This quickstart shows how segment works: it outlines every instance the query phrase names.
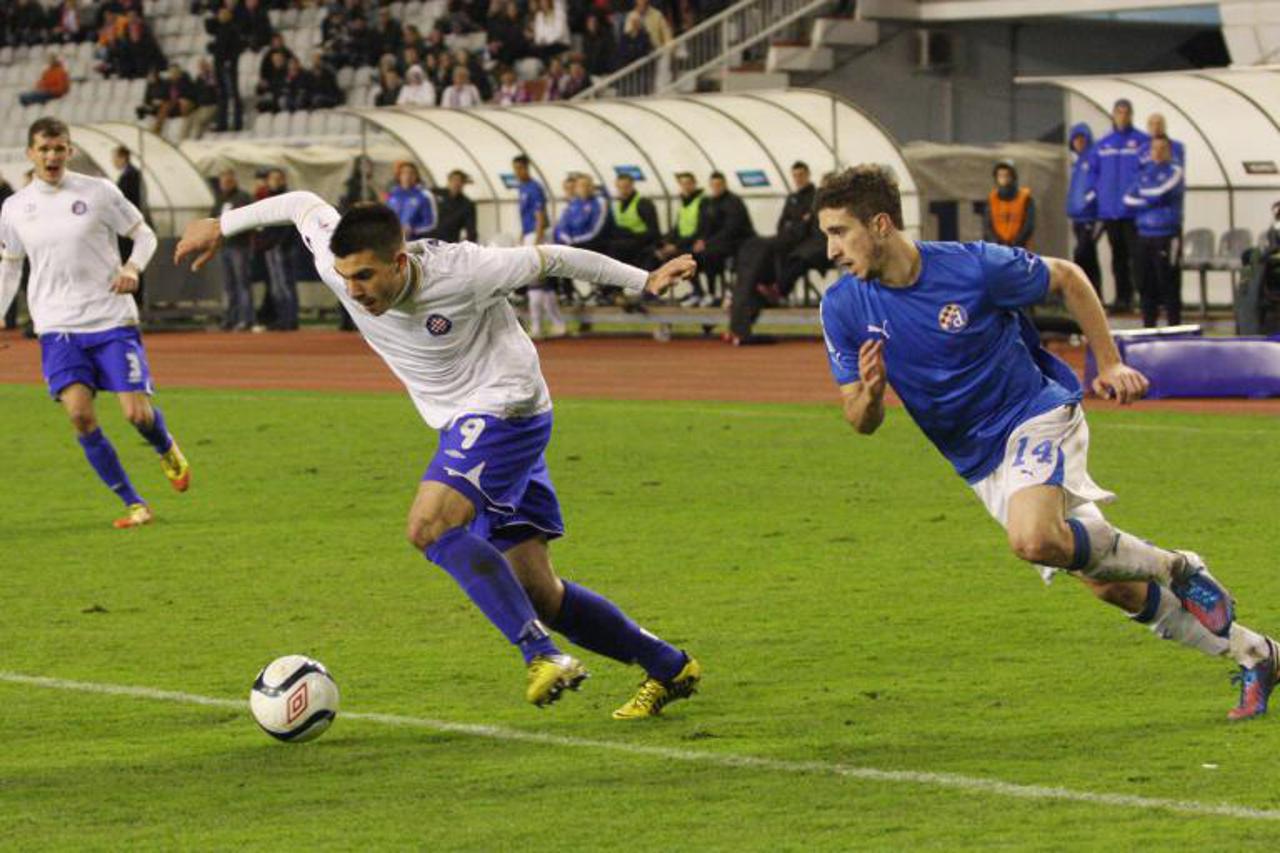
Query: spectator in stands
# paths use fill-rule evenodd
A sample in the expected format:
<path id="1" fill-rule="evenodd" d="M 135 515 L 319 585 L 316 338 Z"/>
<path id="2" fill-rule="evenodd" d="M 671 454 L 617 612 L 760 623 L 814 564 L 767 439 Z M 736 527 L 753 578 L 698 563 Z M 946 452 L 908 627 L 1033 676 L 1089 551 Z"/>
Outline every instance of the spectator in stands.
<path id="1" fill-rule="evenodd" d="M 97 40 L 97 46 L 94 52 L 95 58 L 99 60 L 96 69 L 103 73 L 110 73 L 110 61 L 115 44 L 118 40 L 123 39 L 128 23 L 127 18 L 114 11 L 106 10 L 103 15 L 103 22 L 99 29 Z"/>
<path id="2" fill-rule="evenodd" d="M 707 233 L 707 224 L 704 208 L 705 196 L 694 175 L 688 171 L 677 173 L 676 177 L 680 190 L 679 206 L 675 220 L 664 242 L 658 250 L 658 259 L 664 261 L 678 255 L 693 253 L 695 243 L 704 239 Z M 699 304 L 704 296 L 699 280 L 695 277 L 692 281 L 694 291 L 681 301 L 685 304 Z"/>
<path id="3" fill-rule="evenodd" d="M 200 138 L 214 121 L 218 110 L 217 80 L 212 64 L 207 57 L 201 57 L 198 62 L 197 73 L 192 79 L 192 88 L 194 108 L 184 119 L 179 136 L 180 140 Z"/>
<path id="4" fill-rule="evenodd" d="M 649 38 L 650 45 L 653 50 L 661 49 L 674 38 L 670 22 L 662 12 L 652 6 L 648 0 L 636 0 L 632 14 L 638 17 Z"/>
<path id="5" fill-rule="evenodd" d="M 435 88 L 421 67 L 415 64 L 407 70 L 405 83 L 401 88 L 397 97 L 396 104 L 402 106 L 434 107 L 437 103 Z"/>
<path id="6" fill-rule="evenodd" d="M 154 91 L 162 96 L 157 100 L 152 102 L 154 120 L 152 129 L 154 133 L 161 134 L 166 120 L 172 117 L 184 117 L 190 115 L 195 107 L 195 88 L 190 76 L 179 65 L 173 64 Z"/>
<path id="7" fill-rule="evenodd" d="M 535 9 L 532 19 L 533 48 L 536 54 L 545 61 L 565 53 L 569 48 L 571 39 L 564 0 L 535 0 L 531 5 Z"/>
<path id="8" fill-rule="evenodd" d="M 262 0 L 242 0 L 242 5 L 237 6 L 233 11 L 237 23 L 241 28 L 248 49 L 255 52 L 262 50 L 270 44 L 275 31 L 269 17 L 266 5 Z M 223 0 L 227 3 L 234 4 L 236 0 Z"/>
<path id="9" fill-rule="evenodd" d="M 77 0 L 63 0 L 53 12 L 53 25 L 51 31 L 52 38 L 56 41 L 64 43 L 78 43 L 85 40 L 89 35 L 89 29 L 84 26 L 78 6 Z"/>
<path id="10" fill-rule="evenodd" d="M 47 58 L 48 63 L 35 85 L 34 90 L 20 93 L 19 100 L 22 105 L 41 104 L 60 98 L 66 95 L 70 88 L 70 81 L 69 76 L 59 57 L 51 53 Z"/>
<path id="11" fill-rule="evenodd" d="M 44 10 L 38 0 L 17 0 L 11 15 L 12 39 L 15 44 L 24 45 L 31 45 L 43 43 L 46 37 L 48 21 Z"/>
<path id="12" fill-rule="evenodd" d="M 384 6 L 378 9 L 374 28 L 380 44 L 385 51 L 398 55 L 405 48 L 404 27 L 401 21 L 393 16 L 390 8 Z"/>
<path id="13" fill-rule="evenodd" d="M 615 183 L 616 194 L 612 207 L 612 216 L 614 224 L 606 254 L 625 263 L 645 269 L 652 269 L 661 236 L 656 209 L 652 201 L 644 197 L 636 190 L 634 177 L 629 172 L 617 175 Z"/>
<path id="14" fill-rule="evenodd" d="M 486 8 L 482 6 L 473 7 L 463 0 L 449 0 L 445 15 L 436 21 L 435 27 L 451 35 L 462 35 L 481 31 L 485 28 L 483 20 Z"/>
<path id="15" fill-rule="evenodd" d="M 450 108 L 467 108 L 482 105 L 483 99 L 479 90 L 471 81 L 470 71 L 465 67 L 458 66 L 453 70 L 453 84 L 446 88 L 441 97 L 440 106 Z"/>
<path id="16" fill-rule="evenodd" d="M 723 282 L 729 260 L 735 257 L 741 244 L 756 234 L 748 210 L 740 197 L 728 190 L 725 175 L 717 170 L 710 175 L 707 197 L 704 203 L 705 236 L 694 241 L 692 248 L 701 273 L 706 279 L 706 294 L 699 301 L 700 307 L 712 307 L 720 304 L 720 299 L 716 297 L 716 282 Z"/>
<path id="17" fill-rule="evenodd" d="M 984 240 L 1009 247 L 1028 248 L 1033 237 L 1036 223 L 1034 199 L 1029 188 L 1020 186 L 1015 165 L 1011 160 L 1002 160 L 993 167 L 994 186 L 988 196 L 984 221 Z"/>
<path id="18" fill-rule="evenodd" d="M 327 64 L 323 51 L 317 50 L 312 53 L 312 66 L 308 69 L 312 82 L 312 92 L 311 109 L 328 109 L 341 105 L 345 102 L 345 94 L 338 83 L 335 71 Z"/>
<path id="19" fill-rule="evenodd" d="M 289 59 L 284 80 L 283 103 L 283 110 L 290 112 L 311 109 L 312 101 L 314 94 L 314 81 L 310 73 L 304 69 L 300 60 L 296 56 Z"/>
<path id="20" fill-rule="evenodd" d="M 168 64 L 164 54 L 151 30 L 147 27 L 141 16 L 135 12 L 129 13 L 124 37 L 114 42 L 108 61 L 113 73 L 127 79 L 135 79 L 144 78 L 151 69 L 163 70 Z"/>
<path id="21" fill-rule="evenodd" d="M 829 266 L 826 253 L 826 239 L 819 229 L 812 209 L 816 188 L 811 180 L 811 171 L 805 162 L 797 161 L 790 167 L 793 190 L 788 196 L 777 224 L 775 237 L 771 245 L 775 273 L 771 287 L 767 287 L 763 294 L 770 303 L 780 303 L 789 296 L 797 281 L 811 269 L 824 270 Z"/>
<path id="22" fill-rule="evenodd" d="M 444 42 L 443 34 L 438 29 L 431 29 L 424 38 L 416 25 L 405 25 L 405 48 L 414 47 L 423 58 L 430 56 L 438 57 L 442 54 L 448 52 L 447 46 Z"/>
<path id="23" fill-rule="evenodd" d="M 388 195 L 386 203 L 398 216 L 407 240 L 417 239 L 429 236 L 436 227 L 439 220 L 435 196 L 422 185 L 417 167 L 413 163 L 403 162 L 398 165 L 396 172 L 396 184 Z"/>
<path id="24" fill-rule="evenodd" d="M 503 6 L 499 15 L 490 18 L 487 33 L 488 51 L 491 58 L 503 66 L 512 66 L 519 60 L 534 54 L 519 7 L 515 0 L 507 0 Z"/>
<path id="25" fill-rule="evenodd" d="M 361 67 L 375 65 L 383 51 L 376 31 L 369 27 L 363 15 L 355 15 L 348 22 L 344 44 L 345 64 L 355 67 Z"/>
<path id="26" fill-rule="evenodd" d="M 276 32 L 272 36 L 268 47 L 259 60 L 259 81 L 273 74 L 283 75 L 288 59 L 294 56 L 293 52 L 285 45 L 283 34 Z M 284 58 L 279 61 L 275 60 L 276 54 L 281 54 Z"/>
<path id="27" fill-rule="evenodd" d="M 286 108 L 286 101 L 289 67 L 291 63 L 296 63 L 296 57 L 283 51 L 269 51 L 266 55 L 270 62 L 270 68 L 260 79 L 256 88 L 258 112 L 277 112 Z"/>
<path id="28" fill-rule="evenodd" d="M 571 99 L 579 93 L 590 87 L 591 83 L 583 63 L 577 60 L 570 62 L 568 75 L 561 89 L 561 98 L 566 100 Z"/>
<path id="29" fill-rule="evenodd" d="M 239 92 L 238 59 L 244 48 L 244 44 L 232 10 L 224 6 L 211 18 L 205 20 L 205 31 L 213 38 L 208 47 L 213 63 L 216 98 L 216 129 L 221 132 L 230 130 L 239 132 L 243 127 L 243 106 Z"/>
<path id="30" fill-rule="evenodd" d="M 453 72 L 456 66 L 453 55 L 447 52 L 432 54 L 434 61 L 430 63 L 427 72 L 438 92 L 442 93 L 453 83 Z"/>
<path id="31" fill-rule="evenodd" d="M 633 12 L 626 16 L 623 32 L 619 39 L 617 57 L 617 68 L 624 68 L 652 53 L 653 45 L 640 17 Z M 637 76 L 641 77 L 626 94 L 631 95 L 640 95 L 647 94 L 652 90 L 653 76 L 652 69 L 644 69 L 644 73 Z"/>
<path id="32" fill-rule="evenodd" d="M 541 100 L 548 101 L 564 100 L 564 88 L 568 81 L 567 75 L 559 58 L 554 58 L 548 63 L 546 72 L 542 79 L 543 92 Z"/>
<path id="33" fill-rule="evenodd" d="M 499 86 L 495 93 L 494 103 L 500 106 L 510 106 L 529 102 L 531 98 L 527 88 L 523 82 L 518 80 L 515 72 L 510 68 L 502 68 L 499 73 Z"/>
<path id="34" fill-rule="evenodd" d="M 298 329 L 298 307 L 296 283 L 297 279 L 292 254 L 292 241 L 296 232 L 291 223 L 262 229 L 259 233 L 256 244 L 264 255 L 275 318 L 269 328 L 278 331 L 292 331 Z M 288 192 L 285 173 L 279 167 L 268 170 L 266 181 L 267 196 L 279 195 Z"/>
<path id="35" fill-rule="evenodd" d="M 222 246 L 221 257 L 225 298 L 225 310 L 221 324 L 223 331 L 246 331 L 252 326 L 254 318 L 251 283 L 251 251 L 250 242 L 253 232 L 245 232 L 225 239 Z M 217 195 L 210 216 L 216 218 L 228 211 L 250 204 L 253 199 L 239 187 L 234 169 L 226 169 L 219 174 Z"/>
<path id="36" fill-rule="evenodd" d="M 402 86 L 401 78 L 392 66 L 380 70 L 378 91 L 374 102 L 376 106 L 392 106 L 396 105 Z"/>
<path id="37" fill-rule="evenodd" d="M 455 169 L 448 174 L 446 190 L 438 195 L 437 202 L 439 221 L 432 236 L 445 242 L 478 241 L 478 236 L 475 204 L 464 192 L 465 185 L 472 181 L 463 170 Z"/>
<path id="38" fill-rule="evenodd" d="M 1067 213 L 1072 225 L 1075 242 L 1073 260 L 1083 271 L 1101 298 L 1101 273 L 1097 250 L 1097 242 L 1101 235 L 1101 225 L 1098 221 L 1096 188 L 1098 161 L 1091 130 L 1087 123 L 1079 122 L 1071 128 L 1069 146 L 1072 163 L 1067 202 Z"/>
<path id="39" fill-rule="evenodd" d="M 1096 148 L 1099 160 L 1097 186 L 1099 218 L 1103 221 L 1112 256 L 1112 270 L 1116 285 L 1116 296 L 1111 310 L 1124 313 L 1132 309 L 1134 282 L 1137 278 L 1140 249 L 1133 210 L 1124 204 L 1124 195 L 1139 173 L 1141 149 L 1149 142 L 1148 136 L 1132 126 L 1133 108 L 1130 100 L 1122 98 L 1116 101 L 1112 109 L 1113 131 L 1098 141 Z"/>
<path id="40" fill-rule="evenodd" d="M 612 27 L 602 22 L 600 13 L 592 11 L 584 19 L 583 46 L 584 63 L 587 73 L 593 77 L 605 76 L 616 70 L 615 59 L 618 48 Z"/>
<path id="41" fill-rule="evenodd" d="M 1165 308 L 1168 325 L 1178 325 L 1181 321 L 1181 282 L 1178 270 L 1180 254 L 1185 180 L 1182 166 L 1173 160 L 1172 142 L 1162 135 L 1151 140 L 1149 161 L 1143 165 L 1124 197 L 1124 203 L 1136 212 L 1136 227 L 1140 243 L 1139 286 L 1144 327 L 1153 327 L 1157 325 L 1161 304 Z"/>

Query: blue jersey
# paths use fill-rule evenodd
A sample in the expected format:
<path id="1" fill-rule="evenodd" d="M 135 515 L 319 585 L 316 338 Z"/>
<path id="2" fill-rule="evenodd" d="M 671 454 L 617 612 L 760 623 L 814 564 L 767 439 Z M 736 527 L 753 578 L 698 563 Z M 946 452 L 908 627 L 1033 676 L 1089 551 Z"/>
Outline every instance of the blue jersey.
<path id="1" fill-rule="evenodd" d="M 827 291 L 821 303 L 821 316 L 832 373 L 839 385 L 859 381 L 858 350 L 865 341 L 883 339 L 886 377 L 913 419 L 964 479 L 975 484 L 1002 462 L 1008 437 L 1019 424 L 1048 410 L 1081 400 L 1081 388 L 1070 368 L 1040 347 L 1035 330 L 1019 309 L 1042 301 L 1049 287 L 1049 270 L 1041 258 L 1024 250 L 988 243 L 920 242 L 921 271 L 914 285 L 894 288 L 846 274 Z"/>
<path id="2" fill-rule="evenodd" d="M 544 190 L 537 181 L 531 179 L 520 184 L 518 192 L 518 204 L 521 222 L 522 236 L 535 232 L 537 228 L 536 217 L 537 212 L 541 211 L 545 213 L 546 201 Z"/>

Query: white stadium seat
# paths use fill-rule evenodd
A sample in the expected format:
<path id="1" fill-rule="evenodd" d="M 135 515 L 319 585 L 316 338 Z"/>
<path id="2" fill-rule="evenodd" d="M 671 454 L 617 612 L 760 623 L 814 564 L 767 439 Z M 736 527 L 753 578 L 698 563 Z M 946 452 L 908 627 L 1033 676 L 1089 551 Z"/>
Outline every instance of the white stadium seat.
<path id="1" fill-rule="evenodd" d="M 270 132 L 270 136 L 279 138 L 283 138 L 288 135 L 289 117 L 288 113 L 279 112 L 271 115 Z"/>

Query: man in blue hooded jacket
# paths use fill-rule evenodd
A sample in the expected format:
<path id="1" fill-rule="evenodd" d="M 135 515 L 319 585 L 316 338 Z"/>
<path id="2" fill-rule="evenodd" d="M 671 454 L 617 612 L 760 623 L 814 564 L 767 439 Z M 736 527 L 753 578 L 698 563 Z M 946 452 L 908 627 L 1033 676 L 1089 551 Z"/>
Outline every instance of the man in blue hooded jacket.
<path id="1" fill-rule="evenodd" d="M 1112 269 L 1116 287 L 1113 311 L 1127 311 L 1132 309 L 1134 282 L 1137 278 L 1139 248 L 1133 210 L 1124 204 L 1124 195 L 1137 177 L 1140 165 L 1140 155 L 1150 138 L 1133 126 L 1133 108 L 1130 100 L 1122 98 L 1116 101 L 1112 109 L 1113 132 L 1099 140 L 1095 148 L 1098 159 L 1096 183 L 1098 214 L 1104 225 L 1112 255 Z"/>
<path id="2" fill-rule="evenodd" d="M 1178 325 L 1181 320 L 1181 285 L 1178 262 L 1181 251 L 1181 237 L 1185 178 L 1182 166 L 1175 161 L 1171 141 L 1165 136 L 1152 138 L 1150 145 L 1150 160 L 1145 164 L 1124 198 L 1126 205 L 1136 212 L 1136 223 L 1140 244 L 1140 273 L 1139 281 L 1144 327 L 1156 327 L 1160 309 L 1163 303 L 1169 325 Z"/>
<path id="3" fill-rule="evenodd" d="M 1097 212 L 1097 188 L 1098 158 L 1095 151 L 1092 131 L 1086 123 L 1082 122 L 1071 127 L 1069 143 L 1072 159 L 1072 164 L 1067 203 L 1067 214 L 1071 221 L 1075 240 L 1073 260 L 1083 271 L 1101 298 L 1101 273 L 1097 252 L 1097 241 L 1102 233 Z"/>

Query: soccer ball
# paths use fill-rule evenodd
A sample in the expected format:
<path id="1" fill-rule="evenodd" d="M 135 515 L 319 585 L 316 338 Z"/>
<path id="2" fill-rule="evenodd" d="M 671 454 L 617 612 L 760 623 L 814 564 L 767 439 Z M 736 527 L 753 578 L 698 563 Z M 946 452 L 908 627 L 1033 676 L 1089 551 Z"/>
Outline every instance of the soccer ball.
<path id="1" fill-rule="evenodd" d="M 272 661 L 257 676 L 250 693 L 250 708 L 259 726 L 275 739 L 288 742 L 302 742 L 317 738 L 331 726 L 339 706 L 339 690 L 326 668 L 319 662 L 301 655 L 288 655 Z"/>

